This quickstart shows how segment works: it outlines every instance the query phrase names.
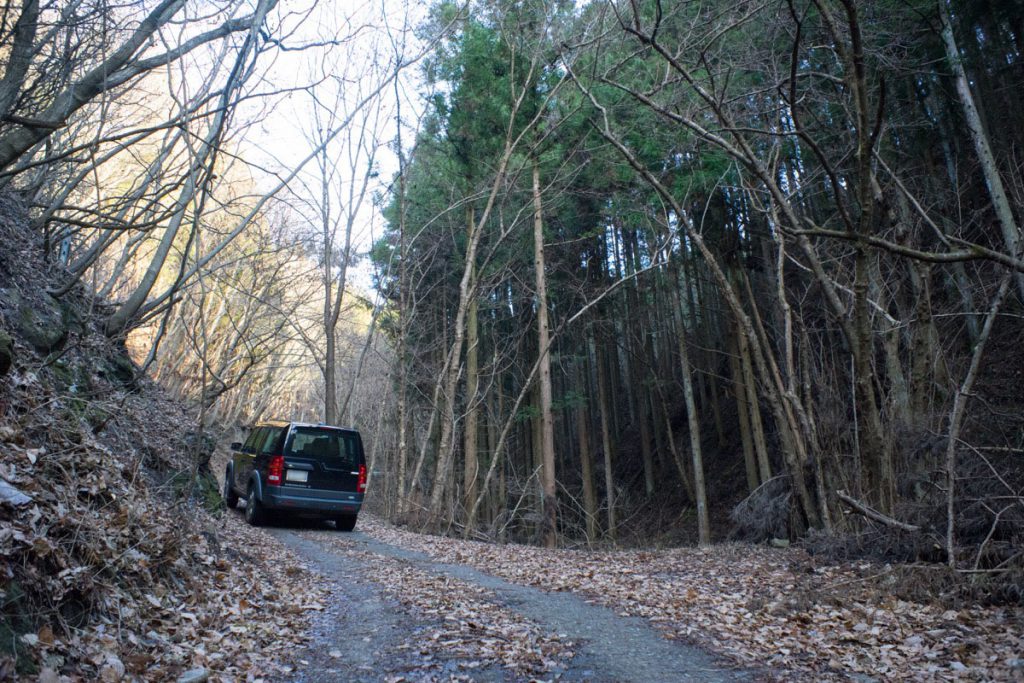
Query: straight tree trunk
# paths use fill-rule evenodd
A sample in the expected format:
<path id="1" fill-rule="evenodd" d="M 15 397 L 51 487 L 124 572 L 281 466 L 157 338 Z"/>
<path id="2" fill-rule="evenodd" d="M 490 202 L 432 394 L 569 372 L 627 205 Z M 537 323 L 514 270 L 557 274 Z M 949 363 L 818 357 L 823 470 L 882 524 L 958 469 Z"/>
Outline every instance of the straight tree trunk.
<path id="1" fill-rule="evenodd" d="M 325 330 L 325 348 L 324 371 L 325 395 L 323 421 L 328 424 L 334 424 L 337 413 L 337 386 L 336 341 L 335 332 L 331 324 L 331 308 L 333 279 L 328 275 L 325 282 L 325 294 L 323 312 L 323 323 Z"/>
<path id="2" fill-rule="evenodd" d="M 500 414 L 495 409 L 495 393 L 501 392 L 496 382 L 493 389 L 485 394 L 486 398 L 487 409 L 484 429 L 487 435 L 487 452 L 490 458 L 499 457 L 496 455 L 498 438 L 498 418 Z M 490 518 L 482 520 L 484 524 L 490 524 L 495 518 L 495 496 L 490 496 L 491 500 L 484 507 L 485 512 Z M 469 528 L 476 523 L 476 519 L 471 518 L 466 521 Z M 468 509 L 470 513 L 476 508 L 475 501 Z"/>
<path id="3" fill-rule="evenodd" d="M 466 371 L 466 402 L 464 424 L 464 470 L 463 475 L 464 507 L 467 512 L 471 509 L 477 497 L 478 461 L 479 370 L 478 355 L 478 297 L 473 297 L 469 304 L 466 323 L 467 328 Z M 474 214 L 472 206 L 467 206 L 466 213 L 467 229 L 471 230 L 474 223 Z M 473 263 L 467 267 L 474 268 Z"/>
<path id="4" fill-rule="evenodd" d="M 738 418 L 738 422 L 743 453 L 748 491 L 753 492 L 760 484 L 757 461 L 754 449 L 751 433 L 749 409 L 747 404 L 746 389 L 743 380 L 737 340 L 734 336 L 730 344 L 729 365 Z"/>
<path id="5" fill-rule="evenodd" d="M 593 457 L 590 444 L 590 423 L 588 406 L 586 400 L 580 400 L 576 408 L 577 436 L 582 482 L 587 539 L 589 544 L 595 543 L 598 535 L 597 502 L 593 474 Z M 585 396 L 586 378 L 585 364 L 581 361 L 577 376 L 578 386 L 582 389 Z"/>
<path id="6" fill-rule="evenodd" d="M 597 386 L 599 413 L 600 417 L 607 506 L 607 529 L 610 538 L 614 541 L 616 537 L 617 529 L 613 464 L 614 460 L 610 410 L 608 399 L 608 380 L 607 363 L 602 344 L 594 338 L 594 332 L 590 332 L 590 344 L 594 349 L 594 353 L 597 370 Z"/>
<path id="7" fill-rule="evenodd" d="M 761 484 L 767 481 L 773 476 L 768 455 L 767 445 L 760 408 L 760 404 L 748 337 L 743 331 L 741 324 L 737 321 L 736 328 L 736 337 L 743 383 L 746 394 L 745 401 L 748 411 L 752 441 L 754 446 Z"/>
<path id="8" fill-rule="evenodd" d="M 549 341 L 550 337 L 547 308 L 547 289 L 545 269 L 543 224 L 539 161 L 534 157 L 532 165 L 532 182 L 534 217 L 534 259 L 538 336 L 538 350 L 540 357 L 539 380 L 540 438 L 542 495 L 543 541 L 545 546 L 551 548 L 557 546 L 557 509 L 553 421 L 552 416 L 552 392 Z"/>
<path id="9" fill-rule="evenodd" d="M 627 354 L 629 362 L 626 366 L 628 374 L 627 386 L 634 388 L 629 394 L 632 405 L 631 411 L 638 428 L 646 496 L 650 497 L 655 491 L 655 475 L 651 442 L 650 418 L 647 407 L 648 381 L 647 364 L 644 360 L 649 338 L 644 312 L 638 292 L 639 284 L 635 278 L 627 288 L 626 295 L 628 306 L 627 316 L 630 321 L 627 332 L 628 336 Z M 632 275 L 636 275 L 640 269 L 639 250 L 635 231 L 625 232 L 623 241 L 626 253 L 626 266 Z M 652 354 L 647 354 L 647 359 L 652 359 Z"/>
<path id="10" fill-rule="evenodd" d="M 707 380 L 709 388 L 709 404 L 711 408 L 716 435 L 716 443 L 720 448 L 726 441 L 726 437 L 719 396 L 719 387 L 717 377 L 717 362 L 712 367 L 707 376 Z M 709 348 L 707 355 L 709 359 L 717 355 L 717 351 Z"/>
<path id="11" fill-rule="evenodd" d="M 916 320 L 912 341 L 912 353 L 910 373 L 910 415 L 915 424 L 925 425 L 930 406 L 930 398 L 934 381 L 936 357 L 930 343 L 930 327 L 932 323 L 930 300 L 931 269 L 929 264 L 911 264 L 918 274 L 916 278 L 919 282 L 916 305 Z"/>
<path id="12" fill-rule="evenodd" d="M 711 541 L 702 452 L 700 423 L 695 400 L 686 337 L 684 314 L 680 304 L 678 311 L 676 332 L 683 383 L 684 400 L 686 405 L 691 451 L 695 500 L 697 511 L 699 545 L 708 545 Z"/>
<path id="13" fill-rule="evenodd" d="M 637 402 L 636 412 L 639 425 L 639 435 L 645 487 L 645 492 L 648 497 L 653 496 L 655 489 L 655 477 L 653 456 L 651 448 L 651 435 L 647 405 L 646 392 L 638 391 L 634 394 Z"/>

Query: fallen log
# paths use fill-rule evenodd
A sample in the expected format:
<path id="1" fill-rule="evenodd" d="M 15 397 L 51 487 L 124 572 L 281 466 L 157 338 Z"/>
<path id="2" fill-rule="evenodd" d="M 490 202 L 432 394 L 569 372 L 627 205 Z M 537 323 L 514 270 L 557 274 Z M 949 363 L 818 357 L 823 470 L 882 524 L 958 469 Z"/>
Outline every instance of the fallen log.
<path id="1" fill-rule="evenodd" d="M 836 493 L 839 499 L 861 514 L 873 520 L 877 521 L 886 525 L 898 528 L 911 532 L 915 532 L 920 530 L 919 526 L 899 521 L 882 513 L 851 497 L 842 490 L 837 490 Z"/>

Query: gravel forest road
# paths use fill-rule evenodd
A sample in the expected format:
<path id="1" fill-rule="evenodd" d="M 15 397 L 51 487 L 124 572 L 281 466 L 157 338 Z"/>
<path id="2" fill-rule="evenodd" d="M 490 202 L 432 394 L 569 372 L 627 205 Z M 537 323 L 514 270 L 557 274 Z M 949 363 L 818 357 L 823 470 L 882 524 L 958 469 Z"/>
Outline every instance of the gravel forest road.
<path id="1" fill-rule="evenodd" d="M 273 525 L 265 530 L 332 584 L 327 605 L 315 623 L 309 648 L 299 654 L 295 682 L 438 680 L 509 681 L 521 680 L 606 681 L 754 681 L 757 674 L 739 671 L 702 649 L 665 639 L 642 619 L 622 616 L 610 609 L 590 603 L 571 593 L 549 592 L 504 581 L 464 565 L 439 563 L 425 555 L 385 543 L 364 532 L 338 533 L 327 525 Z M 462 653 L 446 651 L 446 615 L 410 608 L 409 585 L 403 584 L 399 592 L 384 568 L 397 567 L 436 579 L 456 596 L 418 596 L 428 600 L 445 599 L 457 601 L 470 589 L 484 592 L 497 608 L 572 646 L 571 655 L 558 662 L 547 661 L 544 673 L 526 673 L 500 660 L 480 661 Z M 433 629 L 431 648 L 415 646 Z"/>

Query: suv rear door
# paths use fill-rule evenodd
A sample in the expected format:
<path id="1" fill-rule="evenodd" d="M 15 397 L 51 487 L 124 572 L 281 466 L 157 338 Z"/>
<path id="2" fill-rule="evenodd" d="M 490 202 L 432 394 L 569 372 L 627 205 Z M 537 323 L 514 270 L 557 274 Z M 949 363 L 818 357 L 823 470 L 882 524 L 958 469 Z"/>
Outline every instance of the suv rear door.
<path id="1" fill-rule="evenodd" d="M 303 478 L 301 474 L 285 475 L 285 485 L 294 485 L 323 490 L 357 492 L 360 466 L 365 464 L 360 436 L 356 431 L 316 426 L 294 426 L 285 449 L 286 469 L 309 472 L 305 482 L 294 480 Z"/>
<path id="2" fill-rule="evenodd" d="M 239 450 L 232 453 L 234 482 L 236 489 L 240 490 L 242 495 L 246 495 L 247 481 L 252 468 L 257 446 L 265 435 L 265 428 L 257 427 L 250 434 Z"/>
<path id="3" fill-rule="evenodd" d="M 275 448 L 280 445 L 280 441 L 284 428 L 273 426 L 259 426 L 245 443 L 240 454 L 235 453 L 235 473 L 237 486 L 245 493 L 250 476 L 254 469 L 263 467 L 267 460 L 267 456 L 275 453 Z"/>
<path id="4" fill-rule="evenodd" d="M 281 442 L 285 427 L 269 426 L 265 428 L 266 432 L 261 440 L 257 441 L 257 446 L 255 456 L 253 462 L 253 466 L 259 469 L 263 484 L 266 485 L 267 467 L 271 456 L 281 454 Z"/>

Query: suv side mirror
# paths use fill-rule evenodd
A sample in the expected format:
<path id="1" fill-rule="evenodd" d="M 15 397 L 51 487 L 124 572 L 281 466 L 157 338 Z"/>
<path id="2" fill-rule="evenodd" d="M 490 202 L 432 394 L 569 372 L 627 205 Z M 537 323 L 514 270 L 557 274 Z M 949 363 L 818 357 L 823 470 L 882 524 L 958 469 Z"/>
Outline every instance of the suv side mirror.
<path id="1" fill-rule="evenodd" d="M 231 451 L 236 451 L 241 450 L 242 443 L 240 442 L 232 442 L 230 446 Z"/>

